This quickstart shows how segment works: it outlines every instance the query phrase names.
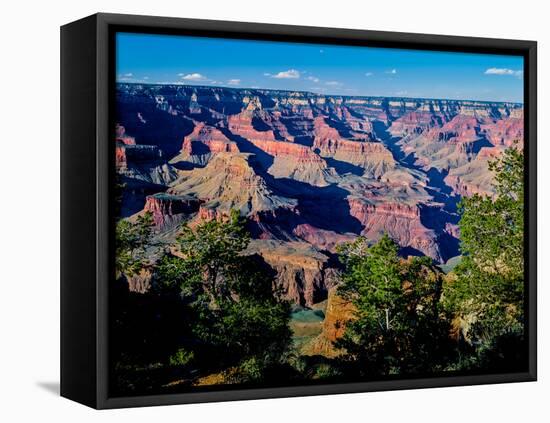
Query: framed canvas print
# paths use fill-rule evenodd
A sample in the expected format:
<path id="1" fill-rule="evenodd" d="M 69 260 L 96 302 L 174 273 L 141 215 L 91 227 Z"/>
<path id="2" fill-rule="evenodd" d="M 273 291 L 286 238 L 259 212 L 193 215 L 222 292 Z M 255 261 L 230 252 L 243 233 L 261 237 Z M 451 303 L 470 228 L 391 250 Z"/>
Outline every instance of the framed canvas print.
<path id="1" fill-rule="evenodd" d="M 62 254 L 61 261 L 61 390 L 63 396 L 97 408 L 107 408 L 536 380 L 536 42 L 118 15 L 98 14 L 61 27 L 61 188 Z"/>

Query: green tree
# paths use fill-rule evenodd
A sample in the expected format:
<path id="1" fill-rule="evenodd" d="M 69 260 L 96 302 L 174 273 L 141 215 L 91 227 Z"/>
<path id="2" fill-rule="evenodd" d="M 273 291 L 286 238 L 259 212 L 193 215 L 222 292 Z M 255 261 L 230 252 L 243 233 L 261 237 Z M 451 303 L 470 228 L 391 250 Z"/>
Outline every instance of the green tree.
<path id="1" fill-rule="evenodd" d="M 145 252 L 151 240 L 153 234 L 154 224 L 151 212 L 147 212 L 138 217 L 135 223 L 125 220 L 118 220 L 115 231 L 115 266 L 118 279 L 123 274 L 129 276 L 138 273 L 143 267 L 146 261 Z"/>
<path id="2" fill-rule="evenodd" d="M 524 246 L 524 181 L 523 174 L 524 164 L 522 151 L 516 148 L 508 148 L 502 157 L 490 163 L 490 170 L 495 173 L 494 196 L 475 195 L 461 200 L 459 211 L 461 215 L 460 224 L 462 261 L 455 270 L 455 276 L 445 288 L 445 304 L 454 313 L 456 322 L 463 322 L 460 329 L 462 336 L 466 343 L 475 348 L 475 355 L 466 366 L 497 366 L 504 362 L 518 361 L 517 353 L 522 352 L 523 328 Z M 511 351 L 503 351 L 507 346 L 516 351 L 510 355 Z M 495 361 L 494 353 L 501 356 Z"/>
<path id="3" fill-rule="evenodd" d="M 339 251 L 341 260 L 344 265 L 343 284 L 339 289 L 339 294 L 353 302 L 355 308 L 354 317 L 347 323 L 343 337 L 336 341 L 336 346 L 347 350 L 348 358 L 358 366 L 360 374 L 367 376 L 379 374 L 407 373 L 437 370 L 441 359 L 445 356 L 444 349 L 447 344 L 446 327 L 438 306 L 441 292 L 441 274 L 432 264 L 432 260 L 427 257 L 416 257 L 404 260 L 398 256 L 398 245 L 385 234 L 376 244 L 369 246 L 366 239 L 360 238 L 353 242 L 342 246 Z"/>
<path id="4" fill-rule="evenodd" d="M 209 357 L 210 365 L 214 362 L 221 369 L 236 365 L 239 371 L 232 376 L 240 381 L 250 381 L 265 377 L 266 373 L 281 364 L 290 346 L 291 332 L 289 328 L 290 308 L 288 303 L 280 300 L 274 291 L 274 271 L 257 255 L 244 255 L 250 239 L 238 212 L 233 211 L 228 221 L 213 220 L 203 223 L 192 229 L 186 226 L 178 237 L 179 256 L 167 255 L 161 259 L 157 269 L 158 284 L 168 290 L 177 290 L 194 311 L 193 332 L 202 350 L 197 356 Z"/>
<path id="5" fill-rule="evenodd" d="M 178 350 L 182 338 L 189 332 L 188 321 L 191 314 L 186 305 L 182 304 L 178 296 L 165 293 L 155 289 L 151 289 L 143 293 L 130 291 L 127 279 L 145 268 L 150 270 L 154 267 L 149 258 L 152 253 L 148 248 L 156 245 L 153 241 L 154 227 L 151 213 L 146 213 L 131 221 L 126 219 L 118 221 L 116 227 L 116 280 L 109 282 L 109 352 L 114 371 L 110 383 L 110 389 L 120 394 L 137 393 L 149 393 L 153 390 L 158 390 L 162 384 L 170 382 L 176 373 L 173 367 L 171 375 L 164 375 L 158 372 L 170 351 L 175 353 L 166 361 L 171 366 L 180 363 L 192 361 L 192 354 L 185 355 L 183 351 Z M 180 377 L 188 377 L 186 373 Z"/>
<path id="6" fill-rule="evenodd" d="M 235 274 L 242 268 L 240 255 L 250 241 L 249 235 L 245 229 L 243 220 L 237 210 L 232 210 L 229 220 L 225 222 L 213 220 L 200 224 L 193 230 L 187 226 L 183 228 L 177 240 L 182 255 L 191 263 L 196 272 L 200 269 L 199 274 L 204 285 L 205 291 L 213 301 L 227 297 L 231 292 L 231 283 Z"/>

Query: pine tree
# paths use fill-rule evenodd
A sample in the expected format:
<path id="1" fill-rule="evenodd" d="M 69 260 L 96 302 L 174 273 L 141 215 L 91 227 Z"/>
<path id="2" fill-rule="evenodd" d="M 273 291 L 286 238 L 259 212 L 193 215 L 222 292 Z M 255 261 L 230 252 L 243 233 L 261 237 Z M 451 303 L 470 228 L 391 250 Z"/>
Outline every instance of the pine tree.
<path id="1" fill-rule="evenodd" d="M 497 366 L 500 361 L 515 361 L 520 353 L 524 326 L 524 304 L 523 300 L 524 284 L 524 164 L 522 151 L 516 148 L 508 148 L 501 158 L 490 163 L 490 170 L 495 173 L 495 196 L 476 195 L 462 199 L 459 209 L 461 216 L 459 225 L 460 233 L 462 260 L 455 270 L 454 279 L 445 288 L 445 301 L 447 306 L 454 314 L 457 321 L 467 322 L 462 329 L 462 336 L 467 343 L 474 347 L 475 355 L 471 361 L 473 366 Z M 504 344 L 514 346 L 515 352 L 506 352 L 501 350 Z M 500 356 L 499 360 L 487 359 L 495 354 Z"/>
<path id="2" fill-rule="evenodd" d="M 156 280 L 167 289 L 177 290 L 195 312 L 192 326 L 194 335 L 212 358 L 220 367 L 237 366 L 239 370 L 232 376 L 242 382 L 262 378 L 272 368 L 280 365 L 290 346 L 291 332 L 289 328 L 290 308 L 288 303 L 279 299 L 273 288 L 275 273 L 259 256 L 244 255 L 250 239 L 239 213 L 235 210 L 227 221 L 214 220 L 202 223 L 194 228 L 184 227 L 178 239 L 179 256 L 165 256 L 158 265 Z"/>
<path id="3" fill-rule="evenodd" d="M 121 220 L 117 223 L 115 233 L 115 266 L 118 278 L 123 274 L 129 276 L 138 273 L 144 266 L 146 262 L 145 251 L 151 240 L 153 233 L 154 225 L 152 215 L 149 211 L 144 214 L 139 216 L 134 224 L 127 220 Z"/>
<path id="4" fill-rule="evenodd" d="M 445 355 L 444 350 L 447 346 L 445 321 L 441 319 L 438 306 L 441 290 L 441 276 L 428 257 L 416 257 L 405 260 L 398 256 L 398 245 L 385 234 L 376 244 L 369 246 L 366 239 L 361 238 L 340 248 L 340 256 L 345 268 L 343 276 L 343 284 L 339 290 L 340 295 L 352 302 L 356 309 L 353 320 L 347 322 L 343 338 L 336 341 L 336 347 L 345 349 L 348 354 L 348 359 L 357 365 L 361 375 L 370 376 L 379 374 L 410 373 L 435 370 Z"/>

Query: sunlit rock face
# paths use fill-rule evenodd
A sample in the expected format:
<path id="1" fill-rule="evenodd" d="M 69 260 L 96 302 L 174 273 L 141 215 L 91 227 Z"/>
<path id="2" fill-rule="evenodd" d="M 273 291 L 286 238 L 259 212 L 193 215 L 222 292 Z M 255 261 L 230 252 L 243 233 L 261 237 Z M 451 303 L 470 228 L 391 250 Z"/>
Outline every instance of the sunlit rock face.
<path id="1" fill-rule="evenodd" d="M 118 84 L 117 89 L 117 115 L 115 133 L 115 168 L 123 190 L 121 216 L 132 219 L 145 212 L 152 212 L 159 244 L 173 245 L 180 224 L 196 225 L 212 219 L 226 220 L 234 209 L 246 218 L 252 240 L 247 253 L 257 254 L 275 270 L 282 294 L 293 303 L 309 306 L 325 299 L 338 280 L 337 245 L 363 236 L 373 243 L 386 233 L 400 245 L 402 255 L 426 255 L 441 263 L 459 254 L 456 203 L 463 197 L 475 194 L 494 195 L 488 163 L 499 157 L 506 148 L 523 148 L 523 109 L 522 104 L 448 100 L 333 96 L 303 92 L 172 85 Z M 145 276 L 132 282 L 136 291 L 145 291 L 149 285 Z"/>

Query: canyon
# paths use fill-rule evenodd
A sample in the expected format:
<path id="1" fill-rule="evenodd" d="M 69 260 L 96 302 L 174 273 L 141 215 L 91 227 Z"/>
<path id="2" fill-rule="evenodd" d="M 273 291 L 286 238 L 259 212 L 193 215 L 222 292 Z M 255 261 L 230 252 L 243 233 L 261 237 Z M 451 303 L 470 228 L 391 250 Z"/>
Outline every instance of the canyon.
<path id="1" fill-rule="evenodd" d="M 118 83 L 116 93 L 115 161 L 117 178 L 122 187 L 120 217 L 130 219 L 146 212 L 152 212 L 158 243 L 171 244 L 182 222 L 192 226 L 211 219 L 225 219 L 233 209 L 245 216 L 252 239 L 246 253 L 260 255 L 277 273 L 277 283 L 285 298 L 298 306 L 310 307 L 330 297 L 331 306 L 338 277 L 337 245 L 362 236 L 375 243 L 385 232 L 400 245 L 402 256 L 425 255 L 442 265 L 460 254 L 457 205 L 461 197 L 477 194 L 491 196 L 493 177 L 487 165 L 507 148 L 523 148 L 523 108 L 522 104 L 457 100 L 335 96 L 304 92 L 177 85 L 131 84 Z M 147 289 L 148 283 L 132 280 L 136 291 Z"/>

